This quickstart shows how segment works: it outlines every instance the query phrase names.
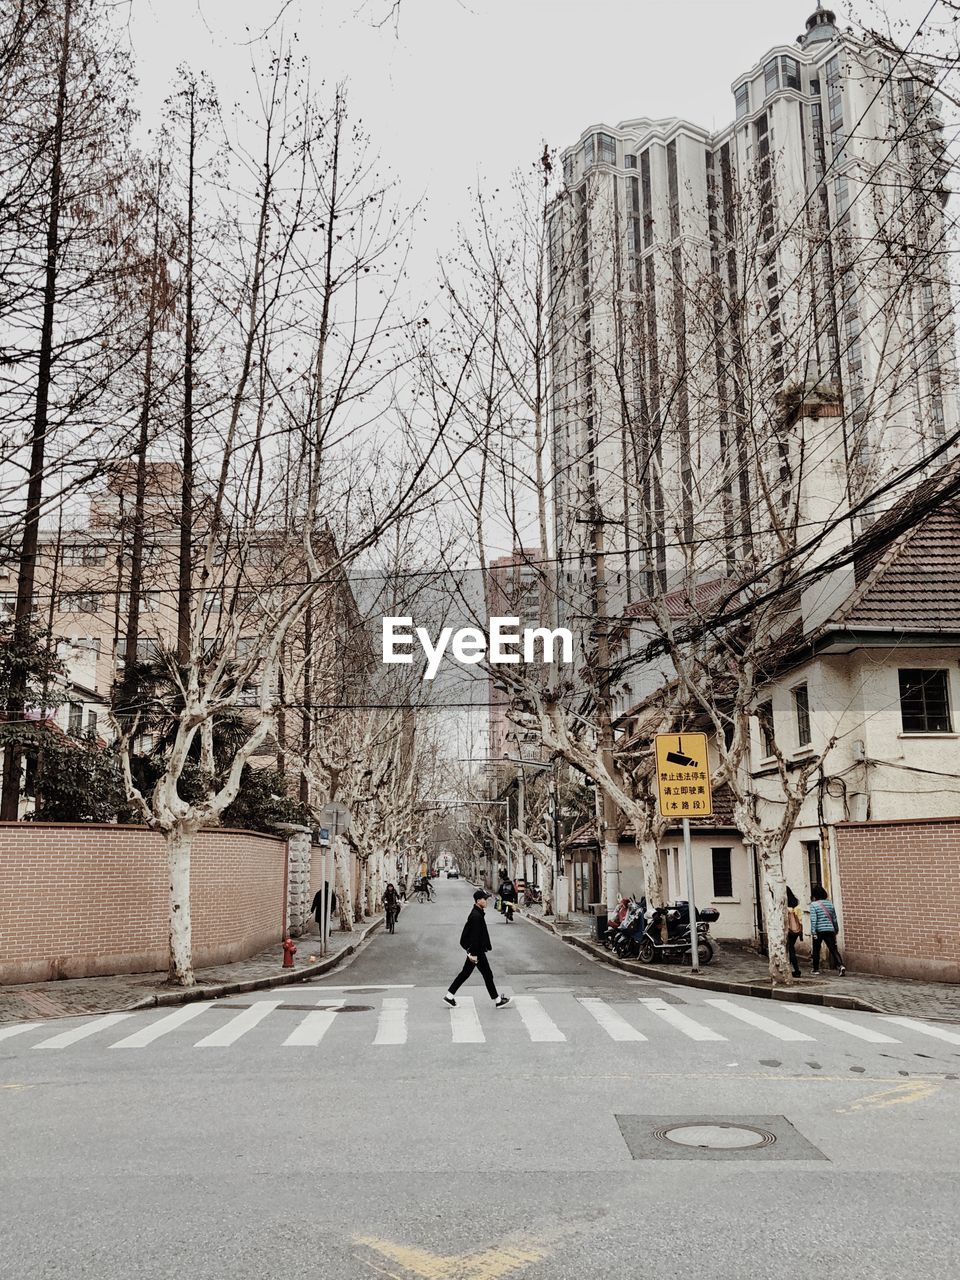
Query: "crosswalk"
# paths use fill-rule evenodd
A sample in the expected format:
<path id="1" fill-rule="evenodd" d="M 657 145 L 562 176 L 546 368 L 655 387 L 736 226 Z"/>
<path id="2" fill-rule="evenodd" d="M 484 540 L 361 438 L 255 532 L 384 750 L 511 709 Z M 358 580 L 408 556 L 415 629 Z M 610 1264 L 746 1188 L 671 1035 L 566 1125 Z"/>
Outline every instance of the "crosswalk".
<path id="1" fill-rule="evenodd" d="M 960 1046 L 960 1030 L 907 1017 L 847 1013 L 782 1002 L 770 1013 L 757 1007 L 760 1002 L 710 998 L 680 1008 L 659 997 L 646 996 L 609 1000 L 594 996 L 553 995 L 545 999 L 529 994 L 515 995 L 507 1009 L 495 1010 L 483 999 L 459 994 L 456 1008 L 442 1009 L 437 991 L 404 989 L 405 995 L 369 996 L 371 1002 L 359 1011 L 370 1016 L 353 1020 L 346 1015 L 358 1011 L 333 990 L 316 995 L 315 1008 L 287 1001 L 274 993 L 243 1006 L 210 1000 L 186 1004 L 170 1012 L 112 1013 L 52 1028 L 40 1021 L 0 1027 L 0 1039 L 27 1052 L 102 1047 L 136 1052 L 158 1044 L 227 1051 L 244 1042 L 313 1050 L 334 1043 L 368 1046 L 376 1051 L 438 1041 L 465 1046 L 519 1039 L 535 1045 L 612 1041 L 623 1045 L 682 1044 L 684 1040 L 722 1045 L 746 1036 L 797 1044 L 864 1042 L 875 1046 L 934 1040 L 942 1046 Z M 114 1040 L 109 1033 L 121 1028 L 125 1034 Z"/>

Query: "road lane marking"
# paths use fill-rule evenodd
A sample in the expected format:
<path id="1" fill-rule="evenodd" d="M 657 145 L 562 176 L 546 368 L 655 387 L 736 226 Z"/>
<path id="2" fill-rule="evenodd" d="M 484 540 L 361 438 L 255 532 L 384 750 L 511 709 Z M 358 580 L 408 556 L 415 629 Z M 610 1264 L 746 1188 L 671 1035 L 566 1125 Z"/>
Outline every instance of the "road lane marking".
<path id="1" fill-rule="evenodd" d="M 453 1043 L 485 1043 L 485 1037 L 477 1013 L 473 997 L 457 996 L 458 1005 L 450 1010 L 450 1018 Z"/>
<path id="2" fill-rule="evenodd" d="M 514 996 L 511 1001 L 516 1007 L 532 1042 L 557 1042 L 566 1041 L 566 1036 L 549 1016 L 538 999 L 531 996 Z"/>
<path id="3" fill-rule="evenodd" d="M 212 1002 L 201 1002 L 183 1006 L 127 1037 L 111 1045 L 111 1049 L 126 1048 L 140 1048 L 145 1047 L 164 1035 L 196 1017 L 207 1010 Z"/>
<path id="4" fill-rule="evenodd" d="M 356 1242 L 400 1267 L 403 1272 L 420 1277 L 424 1280 L 499 1280 L 513 1272 L 542 1260 L 547 1255 L 540 1249 L 522 1248 L 504 1243 L 473 1254 L 453 1255 L 439 1255 L 425 1250 L 375 1238 L 359 1237 Z M 395 1277 L 395 1272 L 387 1271 L 383 1273 Z"/>
<path id="5" fill-rule="evenodd" d="M 128 1017 L 133 1016 L 129 1013 L 122 1012 L 104 1015 L 93 1020 L 71 1028 L 35 1045 L 36 1049 L 60 1049 L 71 1045 L 115 1024 Z"/>
<path id="6" fill-rule="evenodd" d="M 341 998 L 333 1000 L 324 1000 L 320 1003 L 325 1007 L 307 1014 L 304 1018 L 283 1042 L 284 1046 L 305 1046 L 314 1047 L 320 1043 L 335 1019 L 338 1010 L 346 1001 Z"/>
<path id="7" fill-rule="evenodd" d="M 686 1014 L 670 1006 L 664 1001 L 658 998 L 647 998 L 639 997 L 639 1002 L 652 1013 L 689 1038 L 698 1041 L 727 1041 L 728 1038 L 702 1025 Z"/>
<path id="8" fill-rule="evenodd" d="M 924 1035 L 939 1039 L 952 1044 L 960 1045 L 960 1034 L 907 1017 L 889 1015 L 885 1015 L 884 1020 L 914 1031 Z"/>
<path id="9" fill-rule="evenodd" d="M 815 1038 L 794 1028 L 787 1026 L 756 1012 L 739 1006 L 730 1000 L 710 998 L 704 1002 L 782 1041 L 801 1041 L 814 1042 Z"/>
<path id="10" fill-rule="evenodd" d="M 648 1038 L 618 1013 L 609 1007 L 606 1002 L 598 998 L 583 998 L 577 997 L 578 1001 L 603 1029 L 614 1041 L 629 1042 L 646 1041 Z"/>
<path id="11" fill-rule="evenodd" d="M 214 1031 L 196 1043 L 195 1047 L 227 1047 L 233 1044 L 244 1034 L 255 1026 L 284 1002 L 281 1000 L 261 1000 L 250 1008 L 239 1013 L 220 1028 Z"/>
<path id="12" fill-rule="evenodd" d="M 856 1038 L 872 1043 L 896 1044 L 901 1042 L 894 1038 L 868 1028 L 862 1027 L 852 1022 L 848 1022 L 838 1016 L 805 1006 L 784 1003 L 784 1007 L 789 1009 L 793 1012 L 835 1028 Z"/>
<path id="13" fill-rule="evenodd" d="M 931 1081 L 918 1079 L 904 1082 L 890 1089 L 881 1091 L 860 1099 L 846 1107 L 836 1108 L 836 1114 L 851 1114 L 863 1111 L 882 1109 L 892 1106 L 912 1103 L 924 1100 L 939 1091 L 939 1086 Z"/>
<path id="14" fill-rule="evenodd" d="M 394 1045 L 405 1044 L 407 1040 L 407 1026 L 406 1019 L 408 1004 L 407 998 L 385 998 L 382 1002 L 381 1011 L 379 1015 L 377 1033 L 374 1041 L 374 1045 Z"/>
<path id="15" fill-rule="evenodd" d="M 42 1025 L 41 1023 L 29 1022 L 0 1028 L 0 1040 L 6 1039 L 36 1028 Z"/>

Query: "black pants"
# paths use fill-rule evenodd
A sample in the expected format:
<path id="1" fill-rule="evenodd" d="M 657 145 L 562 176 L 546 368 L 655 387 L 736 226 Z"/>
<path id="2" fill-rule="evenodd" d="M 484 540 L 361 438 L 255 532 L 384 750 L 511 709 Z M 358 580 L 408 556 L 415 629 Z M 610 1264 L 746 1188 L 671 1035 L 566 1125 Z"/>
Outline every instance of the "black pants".
<path id="1" fill-rule="evenodd" d="M 508 922 L 512 922 L 513 918 L 513 903 L 509 900 L 504 900 L 503 902 L 505 918 Z"/>
<path id="2" fill-rule="evenodd" d="M 821 944 L 825 944 L 831 957 L 832 964 L 835 969 L 841 968 L 843 963 L 836 944 L 836 933 L 829 932 L 820 934 L 816 933 L 812 934 L 812 967 L 814 972 L 818 971 L 820 967 Z"/>
<path id="3" fill-rule="evenodd" d="M 797 977 L 801 976 L 801 973 L 796 953 L 797 942 L 801 939 L 799 934 L 787 932 L 787 948 L 793 976 Z"/>
<path id="4" fill-rule="evenodd" d="M 474 971 L 478 971 L 483 978 L 488 993 L 493 1000 L 497 999 L 498 993 L 488 959 L 484 952 L 479 952 L 475 964 L 467 957 L 463 968 L 449 987 L 449 992 L 454 995 L 460 987 L 471 975 Z"/>

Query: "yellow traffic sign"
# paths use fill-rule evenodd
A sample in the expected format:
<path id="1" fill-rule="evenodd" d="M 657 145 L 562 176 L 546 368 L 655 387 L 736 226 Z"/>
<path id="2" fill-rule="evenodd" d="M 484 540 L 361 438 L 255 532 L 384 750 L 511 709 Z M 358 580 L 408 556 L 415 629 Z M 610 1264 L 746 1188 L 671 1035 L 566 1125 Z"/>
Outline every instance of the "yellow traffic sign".
<path id="1" fill-rule="evenodd" d="M 674 733 L 655 735 L 656 771 L 660 811 L 662 816 L 696 817 L 709 816 L 713 810 L 708 756 L 707 735 L 700 733 Z"/>

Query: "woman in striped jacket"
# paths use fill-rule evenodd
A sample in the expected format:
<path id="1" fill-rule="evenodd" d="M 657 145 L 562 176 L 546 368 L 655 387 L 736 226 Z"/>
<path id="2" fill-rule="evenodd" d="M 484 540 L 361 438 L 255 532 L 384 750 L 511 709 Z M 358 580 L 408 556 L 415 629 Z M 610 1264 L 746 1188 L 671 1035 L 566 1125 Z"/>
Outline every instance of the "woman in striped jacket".
<path id="1" fill-rule="evenodd" d="M 812 939 L 812 974 L 819 974 L 821 945 L 825 944 L 830 954 L 833 965 L 839 972 L 841 977 L 846 973 L 837 945 L 838 919 L 835 907 L 821 884 L 815 884 L 811 890 L 810 918 Z"/>

